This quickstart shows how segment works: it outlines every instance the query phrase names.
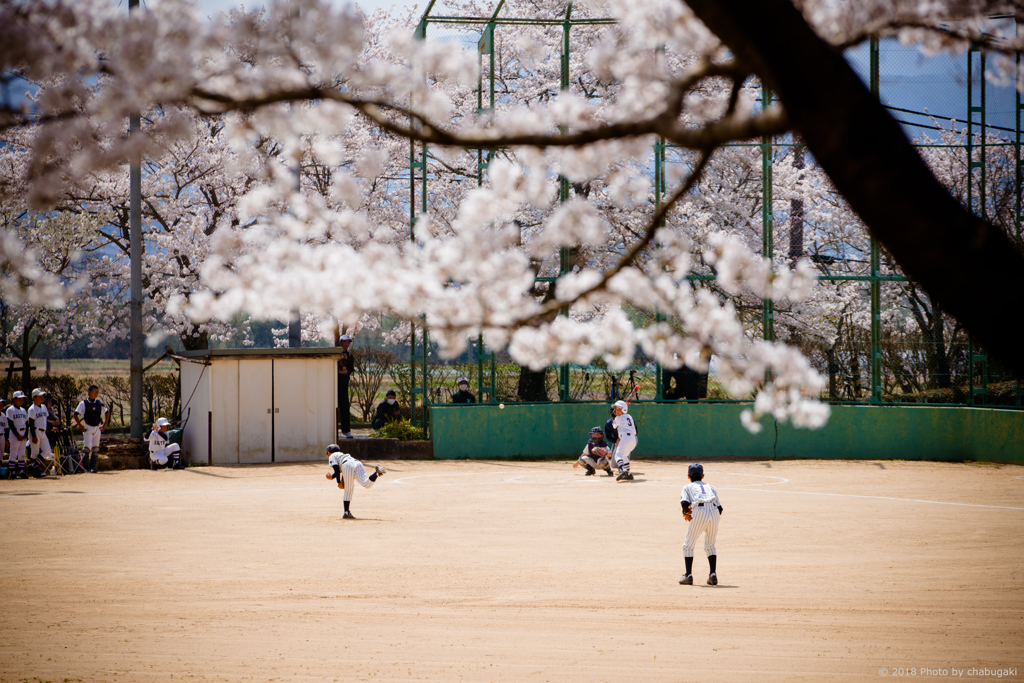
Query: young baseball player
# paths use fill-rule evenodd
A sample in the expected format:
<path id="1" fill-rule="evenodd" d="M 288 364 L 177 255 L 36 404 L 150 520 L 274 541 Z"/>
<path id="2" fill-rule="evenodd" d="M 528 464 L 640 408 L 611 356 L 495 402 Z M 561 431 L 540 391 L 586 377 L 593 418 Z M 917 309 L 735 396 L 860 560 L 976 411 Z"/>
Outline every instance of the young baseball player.
<path id="1" fill-rule="evenodd" d="M 100 444 L 101 434 L 109 424 L 110 413 L 103 401 L 98 398 L 99 390 L 98 385 L 89 385 L 87 398 L 80 402 L 73 413 L 73 418 L 83 434 L 83 447 L 88 461 L 86 467 L 90 472 L 95 474 Z"/>
<path id="2" fill-rule="evenodd" d="M 8 478 L 27 478 L 25 471 L 25 452 L 28 439 L 28 419 L 27 412 L 23 406 L 26 396 L 22 391 L 17 391 L 13 394 L 12 405 L 7 408 L 6 415 L 9 428 L 10 443 L 9 448 L 10 452 L 8 474 Z"/>
<path id="3" fill-rule="evenodd" d="M 705 536 L 704 547 L 709 562 L 710 572 L 707 585 L 717 585 L 718 581 L 716 571 L 717 557 L 715 543 L 720 517 L 723 511 L 717 492 L 713 486 L 702 481 L 704 476 L 703 467 L 699 464 L 691 464 L 688 469 L 688 477 L 691 482 L 684 487 L 681 494 L 681 503 L 683 515 L 689 525 L 683 546 L 685 573 L 678 583 L 685 585 L 693 585 L 692 569 L 694 545 L 701 534 Z"/>
<path id="4" fill-rule="evenodd" d="M 170 463 L 173 469 L 181 469 L 179 452 L 180 448 L 179 444 L 169 444 L 166 435 L 170 424 L 167 419 L 161 417 L 154 422 L 148 438 L 149 444 L 149 456 L 152 469 L 159 469 L 165 467 Z"/>
<path id="5" fill-rule="evenodd" d="M 6 411 L 7 405 L 5 400 L 0 396 L 0 462 L 2 462 L 8 438 L 9 427 L 7 422 Z"/>
<path id="6" fill-rule="evenodd" d="M 624 401 L 618 400 L 612 406 L 614 415 L 612 423 L 617 438 L 613 455 L 620 473 L 616 479 L 618 481 L 631 481 L 635 478 L 630 472 L 630 453 L 637 447 L 637 430 L 635 422 L 632 417 L 627 414 L 628 404 Z"/>
<path id="7" fill-rule="evenodd" d="M 49 471 L 53 461 L 52 449 L 47 434 L 48 421 L 50 416 L 49 412 L 44 404 L 45 396 L 45 391 L 40 388 L 32 390 L 32 403 L 27 412 L 28 425 L 31 445 L 30 449 L 33 475 L 39 477 L 45 474 Z"/>
<path id="8" fill-rule="evenodd" d="M 609 465 L 609 447 L 604 438 L 604 433 L 601 426 L 595 426 L 590 431 L 590 438 L 583 452 L 577 461 L 573 464 L 573 468 L 577 468 L 582 463 L 586 469 L 585 476 L 595 476 L 597 469 L 602 469 L 610 476 L 614 476 Z"/>
<path id="9" fill-rule="evenodd" d="M 388 472 L 385 467 L 378 465 L 374 467 L 374 473 L 367 476 L 364 466 L 360 461 L 348 454 L 342 453 L 340 447 L 334 443 L 327 447 L 327 456 L 333 472 L 325 474 L 327 479 L 337 479 L 338 487 L 344 490 L 344 510 L 343 519 L 355 519 L 350 510 L 350 505 L 354 492 L 354 485 L 356 481 L 365 488 L 370 488 L 378 478 Z"/>

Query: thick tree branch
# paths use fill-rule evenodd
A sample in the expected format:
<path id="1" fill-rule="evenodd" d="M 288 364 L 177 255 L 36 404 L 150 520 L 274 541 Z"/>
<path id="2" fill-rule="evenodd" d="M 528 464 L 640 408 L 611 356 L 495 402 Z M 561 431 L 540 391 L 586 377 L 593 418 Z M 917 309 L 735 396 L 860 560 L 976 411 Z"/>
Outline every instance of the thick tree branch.
<path id="1" fill-rule="evenodd" d="M 1024 258 L 1001 229 L 973 215 L 938 182 L 900 128 L 835 49 L 817 36 L 789 0 L 686 0 L 695 13 L 729 47 L 740 62 L 753 70 L 780 98 L 797 133 L 869 230 L 889 251 L 907 275 L 919 283 L 936 305 L 958 319 L 988 351 L 1024 377 Z"/>

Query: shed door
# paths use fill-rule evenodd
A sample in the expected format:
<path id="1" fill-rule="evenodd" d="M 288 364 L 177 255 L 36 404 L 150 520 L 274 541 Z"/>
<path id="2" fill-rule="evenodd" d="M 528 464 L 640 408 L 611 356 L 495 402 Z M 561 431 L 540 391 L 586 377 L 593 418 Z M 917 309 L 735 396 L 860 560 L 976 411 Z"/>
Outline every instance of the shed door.
<path id="1" fill-rule="evenodd" d="M 336 399 L 336 364 L 332 359 L 274 359 L 275 457 L 275 462 L 297 462 L 313 460 L 322 457 L 324 447 L 336 439 L 335 409 Z"/>
<path id="2" fill-rule="evenodd" d="M 239 372 L 238 384 L 238 463 L 270 463 L 274 461 L 273 453 L 274 409 L 273 395 L 274 361 L 269 359 L 247 359 L 238 361 Z"/>

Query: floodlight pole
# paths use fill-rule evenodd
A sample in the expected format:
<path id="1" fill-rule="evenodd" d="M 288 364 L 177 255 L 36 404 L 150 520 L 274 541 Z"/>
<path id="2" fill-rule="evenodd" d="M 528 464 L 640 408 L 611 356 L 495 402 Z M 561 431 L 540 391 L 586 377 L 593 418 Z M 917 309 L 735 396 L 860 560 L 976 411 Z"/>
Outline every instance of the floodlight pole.
<path id="1" fill-rule="evenodd" d="M 138 440 L 143 437 L 142 407 L 143 403 L 143 355 L 142 306 L 143 297 L 142 286 L 142 257 L 143 251 L 141 217 L 141 160 L 137 154 L 130 159 L 130 206 L 129 217 L 130 239 L 130 398 L 131 402 L 130 437 Z M 131 113 L 129 124 L 129 136 L 141 135 L 141 119 L 139 113 Z M 129 14 L 139 8 L 139 0 L 128 0 Z"/>

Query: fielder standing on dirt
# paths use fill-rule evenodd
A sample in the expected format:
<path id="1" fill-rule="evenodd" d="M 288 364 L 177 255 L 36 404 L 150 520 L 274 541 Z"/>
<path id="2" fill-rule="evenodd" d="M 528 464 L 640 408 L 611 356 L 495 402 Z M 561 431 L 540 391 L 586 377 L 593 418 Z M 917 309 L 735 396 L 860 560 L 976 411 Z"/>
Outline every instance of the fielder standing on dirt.
<path id="1" fill-rule="evenodd" d="M 385 467 L 379 465 L 375 466 L 373 474 L 367 475 L 363 464 L 349 454 L 343 453 L 337 444 L 332 444 L 327 447 L 327 456 L 333 472 L 326 475 L 326 479 L 337 479 L 338 487 L 344 490 L 344 510 L 343 519 L 355 519 L 350 510 L 350 505 L 354 492 L 354 485 L 356 481 L 365 488 L 370 488 L 380 476 L 384 475 L 387 471 Z"/>
<path id="2" fill-rule="evenodd" d="M 25 452 L 28 439 L 28 419 L 27 412 L 23 406 L 26 395 L 20 391 L 15 391 L 12 398 L 12 404 L 7 408 L 6 413 L 9 429 L 10 440 L 9 445 L 9 460 L 8 477 L 12 479 L 17 478 L 27 478 L 25 471 Z"/>
<path id="3" fill-rule="evenodd" d="M 715 544 L 720 519 L 723 509 L 715 488 L 711 485 L 703 482 L 704 473 L 702 465 L 694 463 L 688 467 L 688 477 L 691 482 L 684 487 L 681 494 L 681 502 L 683 517 L 690 523 L 683 545 L 685 573 L 678 583 L 685 585 L 693 585 L 692 569 L 694 544 L 703 532 L 705 537 L 704 548 L 708 558 L 710 574 L 706 584 L 717 585 L 718 581 L 716 573 L 717 555 Z"/>

